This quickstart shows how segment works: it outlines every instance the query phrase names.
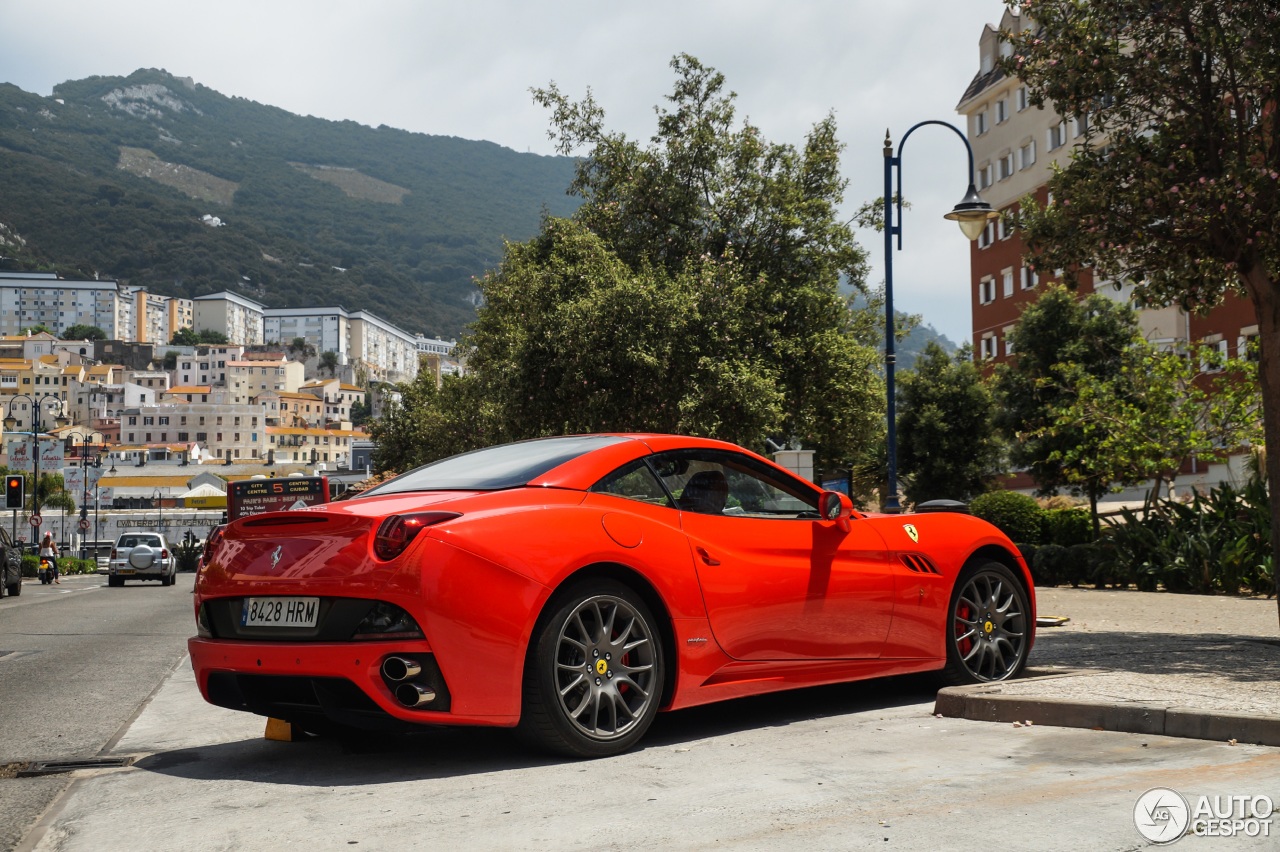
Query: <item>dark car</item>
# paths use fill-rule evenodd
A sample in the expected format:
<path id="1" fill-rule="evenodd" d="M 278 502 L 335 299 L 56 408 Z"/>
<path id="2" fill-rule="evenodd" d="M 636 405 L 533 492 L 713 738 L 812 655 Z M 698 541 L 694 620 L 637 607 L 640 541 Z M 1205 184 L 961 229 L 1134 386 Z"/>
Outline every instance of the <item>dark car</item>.
<path id="1" fill-rule="evenodd" d="M 0 595 L 7 594 L 11 596 L 17 596 L 21 594 L 22 587 L 21 566 L 21 548 L 13 543 L 7 531 L 0 527 Z"/>

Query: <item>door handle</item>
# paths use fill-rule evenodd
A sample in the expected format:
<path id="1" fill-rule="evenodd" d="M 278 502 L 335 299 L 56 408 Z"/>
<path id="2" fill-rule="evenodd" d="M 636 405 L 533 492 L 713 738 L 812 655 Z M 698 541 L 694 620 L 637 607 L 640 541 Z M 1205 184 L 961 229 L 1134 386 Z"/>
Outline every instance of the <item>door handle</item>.
<path id="1" fill-rule="evenodd" d="M 699 545 L 696 549 L 698 554 L 704 562 L 706 564 L 710 566 L 717 566 L 721 564 L 719 560 L 711 556 L 709 552 L 704 548 Z"/>

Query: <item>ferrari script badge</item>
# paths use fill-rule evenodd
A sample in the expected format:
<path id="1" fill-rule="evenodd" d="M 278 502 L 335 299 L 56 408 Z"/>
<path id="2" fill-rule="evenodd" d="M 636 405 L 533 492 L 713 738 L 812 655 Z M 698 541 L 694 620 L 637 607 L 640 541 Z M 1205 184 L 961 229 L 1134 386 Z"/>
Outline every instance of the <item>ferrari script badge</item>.
<path id="1" fill-rule="evenodd" d="M 283 548 L 281 544 L 274 550 L 271 556 L 271 569 L 274 570 L 278 564 L 281 558 Z"/>
<path id="2" fill-rule="evenodd" d="M 917 530 L 913 524 L 904 524 L 903 529 L 912 540 L 914 542 L 918 543 L 919 535 Z"/>

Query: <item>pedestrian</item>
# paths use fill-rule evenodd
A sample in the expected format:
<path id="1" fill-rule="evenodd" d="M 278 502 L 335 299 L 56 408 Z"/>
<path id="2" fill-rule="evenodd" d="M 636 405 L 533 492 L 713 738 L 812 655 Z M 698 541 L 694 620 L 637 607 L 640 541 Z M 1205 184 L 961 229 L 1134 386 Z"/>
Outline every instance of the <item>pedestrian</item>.
<path id="1" fill-rule="evenodd" d="M 60 584 L 60 581 L 57 564 L 57 559 L 59 552 L 57 545 L 53 538 L 51 531 L 46 531 L 40 547 L 40 557 L 49 559 L 54 583 Z"/>

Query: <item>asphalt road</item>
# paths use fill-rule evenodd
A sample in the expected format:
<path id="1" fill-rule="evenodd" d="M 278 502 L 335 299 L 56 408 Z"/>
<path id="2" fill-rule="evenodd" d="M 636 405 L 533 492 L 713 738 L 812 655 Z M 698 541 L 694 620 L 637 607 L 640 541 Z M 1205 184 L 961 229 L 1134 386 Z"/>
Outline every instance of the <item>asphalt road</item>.
<path id="1" fill-rule="evenodd" d="M 40 778 L 11 778 L 13 764 L 95 757 L 109 747 L 164 679 L 185 656 L 185 640 L 195 632 L 190 595 L 194 574 L 180 574 L 176 586 L 167 587 L 151 582 L 133 582 L 122 588 L 107 588 L 105 575 L 64 576 L 60 585 L 43 586 L 28 579 L 20 596 L 0 598 L 0 813 L 0 849 L 11 849 L 70 781 L 70 776 L 57 775 Z"/>
<path id="2" fill-rule="evenodd" d="M 1199 795 L 1267 797 L 1280 804 L 1280 749 L 1241 744 L 933 717 L 934 686 L 928 678 L 892 678 L 746 699 L 661 715 L 638 750 L 606 760 L 576 761 L 529 753 L 507 731 L 446 729 L 354 740 L 268 741 L 262 718 L 210 706 L 200 698 L 182 648 L 190 629 L 190 574 L 175 589 L 147 586 L 107 590 L 98 578 L 27 591 L 19 601 L 0 600 L 0 648 L 32 652 L 0 658 L 4 729 L 26 733 L 50 694 L 64 720 L 61 732 L 2 745 L 6 759 L 105 754 L 131 757 L 133 765 L 46 778 L 0 780 L 0 848 L 30 852 L 116 852 L 251 849 L 364 850 L 434 848 L 469 850 L 795 849 L 1018 850 L 1133 850 L 1151 847 L 1134 826 L 1135 804 L 1151 788 L 1170 787 L 1194 802 Z M 1250 837 L 1186 837 L 1177 849 L 1275 850 L 1277 835 Z M 1280 817 L 1267 816 L 1267 830 L 1280 833 Z M 64 664 L 77 673 L 67 678 L 56 670 Z"/>

